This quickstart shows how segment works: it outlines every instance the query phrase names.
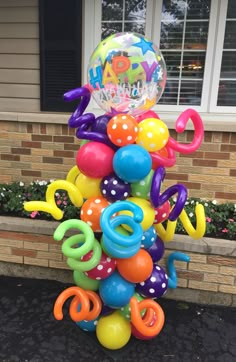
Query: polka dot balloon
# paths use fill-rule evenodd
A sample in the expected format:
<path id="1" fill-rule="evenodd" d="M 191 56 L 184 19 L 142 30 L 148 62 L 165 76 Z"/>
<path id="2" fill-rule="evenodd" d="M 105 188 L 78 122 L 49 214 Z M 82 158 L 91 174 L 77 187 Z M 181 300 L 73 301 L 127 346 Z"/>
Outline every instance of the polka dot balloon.
<path id="1" fill-rule="evenodd" d="M 95 198 L 90 198 L 84 202 L 84 203 L 81 208 L 80 216 L 81 220 L 85 222 L 90 226 L 92 230 L 97 232 L 102 230 L 101 229 L 100 222 L 100 218 L 101 214 L 106 207 L 110 205 L 109 204 L 108 202 L 105 198 L 101 197 L 93 197 Z"/>
<path id="2" fill-rule="evenodd" d="M 153 268 L 152 272 L 149 278 L 142 282 L 136 285 L 136 291 L 142 295 L 143 296 L 150 298 L 158 298 L 162 296 L 166 291 L 168 286 L 168 277 L 164 269 L 158 265 L 154 265 Z"/>
<path id="3" fill-rule="evenodd" d="M 155 215 L 154 224 L 162 223 L 163 222 L 168 219 L 171 209 L 170 202 L 168 201 L 167 200 L 164 204 L 159 207 L 154 209 L 155 211 Z"/>
<path id="4" fill-rule="evenodd" d="M 161 119 L 151 118 L 147 118 L 139 123 L 138 125 L 139 129 L 138 137 L 137 138 L 136 143 L 144 148 L 148 151 L 150 152 L 154 152 L 159 150 L 166 146 L 167 142 L 168 142 L 169 134 L 168 128 L 165 123 L 160 120 Z"/>
<path id="5" fill-rule="evenodd" d="M 116 268 L 116 259 L 112 258 L 108 256 L 103 252 L 100 260 L 97 266 L 90 270 L 85 272 L 85 275 L 92 279 L 99 280 L 105 279 L 111 275 L 114 271 Z M 92 252 L 89 252 L 81 258 L 84 262 L 90 259 L 92 255 Z"/>
<path id="6" fill-rule="evenodd" d="M 116 201 L 123 200 L 130 196 L 131 192 L 131 187 L 129 183 L 122 180 L 117 176 L 114 173 L 103 178 L 100 184 L 100 189 L 103 196 L 104 197 L 110 202 L 114 202 Z"/>
<path id="7" fill-rule="evenodd" d="M 112 143 L 116 145 L 121 147 L 126 145 L 135 143 L 136 139 L 138 135 L 138 125 L 134 117 L 130 115 L 122 114 L 118 114 L 112 118 L 111 119 L 108 123 L 107 128 L 107 132 L 108 136 Z"/>
<path id="8" fill-rule="evenodd" d="M 141 246 L 142 248 L 147 249 L 151 247 L 155 242 L 157 235 L 155 228 L 152 225 L 150 228 L 145 231 L 144 232 L 142 237 Z"/>

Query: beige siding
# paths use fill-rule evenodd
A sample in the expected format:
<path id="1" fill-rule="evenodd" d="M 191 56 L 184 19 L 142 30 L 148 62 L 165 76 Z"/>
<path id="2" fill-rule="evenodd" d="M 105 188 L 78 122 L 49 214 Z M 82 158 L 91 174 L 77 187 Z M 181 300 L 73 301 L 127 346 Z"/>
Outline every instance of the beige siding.
<path id="1" fill-rule="evenodd" d="M 38 0 L 0 0 L 0 111 L 32 112 L 36 112 L 40 111 L 39 59 L 39 43 L 38 4 Z"/>

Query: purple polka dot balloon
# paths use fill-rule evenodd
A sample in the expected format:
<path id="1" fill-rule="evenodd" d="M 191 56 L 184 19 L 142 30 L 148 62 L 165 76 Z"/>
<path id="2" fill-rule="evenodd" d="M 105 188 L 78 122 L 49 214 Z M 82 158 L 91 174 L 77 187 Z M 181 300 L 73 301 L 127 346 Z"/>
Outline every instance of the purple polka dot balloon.
<path id="1" fill-rule="evenodd" d="M 131 188 L 130 184 L 122 180 L 117 176 L 114 173 L 103 178 L 100 184 L 100 189 L 103 196 L 105 198 L 110 202 L 113 202 L 123 200 L 130 196 L 131 192 Z"/>
<path id="2" fill-rule="evenodd" d="M 136 287 L 136 291 L 145 297 L 152 298 L 152 299 L 161 297 L 166 291 L 168 286 L 168 277 L 164 269 L 158 265 L 154 265 L 152 273 L 149 278 L 142 282 L 137 284 Z"/>
<path id="3" fill-rule="evenodd" d="M 155 242 L 147 249 L 146 249 L 147 251 L 150 255 L 154 263 L 157 262 L 163 257 L 165 249 L 164 243 L 157 235 Z"/>

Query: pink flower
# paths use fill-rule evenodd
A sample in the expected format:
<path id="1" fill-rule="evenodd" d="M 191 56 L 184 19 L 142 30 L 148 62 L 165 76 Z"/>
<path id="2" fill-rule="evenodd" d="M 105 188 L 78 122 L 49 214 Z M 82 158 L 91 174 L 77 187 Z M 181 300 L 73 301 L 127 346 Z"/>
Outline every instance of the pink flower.
<path id="1" fill-rule="evenodd" d="M 38 211 L 33 211 L 30 215 L 31 218 L 34 218 L 39 214 Z"/>
<path id="2" fill-rule="evenodd" d="M 230 222 L 234 222 L 234 219 L 229 218 L 231 219 L 227 220 Z"/>
<path id="3" fill-rule="evenodd" d="M 67 205 L 67 202 L 65 201 L 62 202 L 64 203 L 62 204 Z"/>
<path id="4" fill-rule="evenodd" d="M 226 228 L 222 229 L 222 231 L 223 233 L 227 233 L 229 231 L 227 230 L 229 229 Z"/>
<path id="5" fill-rule="evenodd" d="M 56 203 L 57 205 L 61 205 L 62 201 L 61 200 L 57 200 Z"/>
<path id="6" fill-rule="evenodd" d="M 212 220 L 210 217 L 206 217 L 206 221 L 210 223 Z"/>

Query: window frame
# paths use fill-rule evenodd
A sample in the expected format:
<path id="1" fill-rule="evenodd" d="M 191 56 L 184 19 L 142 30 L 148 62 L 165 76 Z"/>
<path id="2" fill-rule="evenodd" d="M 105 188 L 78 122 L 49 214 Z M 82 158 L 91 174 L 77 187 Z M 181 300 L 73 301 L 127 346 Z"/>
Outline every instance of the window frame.
<path id="1" fill-rule="evenodd" d="M 217 106 L 218 88 L 220 76 L 224 37 L 228 0 L 212 0 L 209 19 L 209 25 L 203 81 L 202 90 L 202 103 L 200 106 L 192 105 L 166 105 L 158 104 L 152 109 L 160 113 L 169 113 L 173 114 L 184 111 L 187 107 L 195 109 L 200 113 L 206 115 L 209 120 L 213 119 L 217 121 L 222 121 L 220 114 L 227 113 L 229 122 L 236 122 L 234 116 L 236 113 L 236 107 L 229 107 Z M 84 25 L 83 40 L 84 50 L 82 77 L 84 84 L 86 83 L 87 75 L 87 66 L 90 56 L 101 40 L 101 0 L 84 0 Z M 146 36 L 150 38 L 158 47 L 160 37 L 162 4 L 162 0 L 147 0 L 146 21 Z M 93 100 L 89 108 L 99 113 L 99 108 Z M 89 22 L 85 20 L 89 18 Z M 219 116 L 213 117 L 218 114 Z"/>

